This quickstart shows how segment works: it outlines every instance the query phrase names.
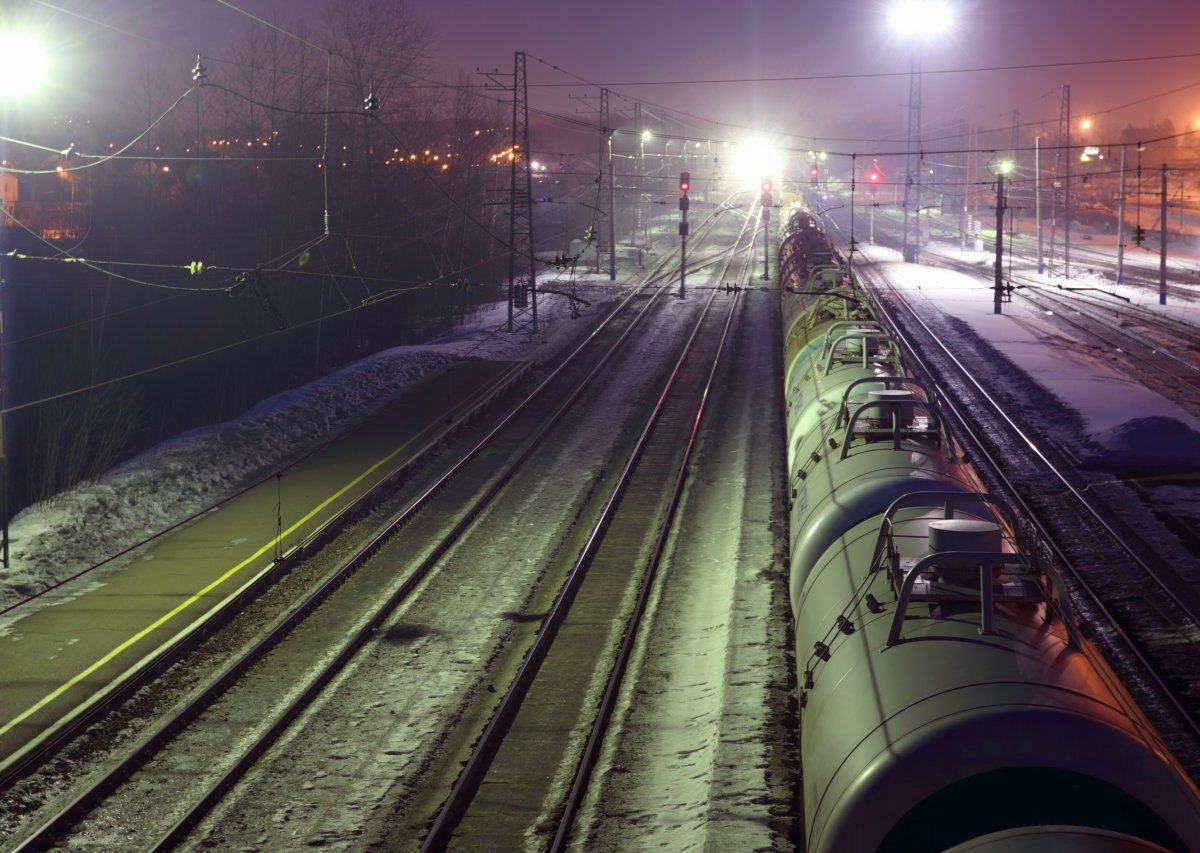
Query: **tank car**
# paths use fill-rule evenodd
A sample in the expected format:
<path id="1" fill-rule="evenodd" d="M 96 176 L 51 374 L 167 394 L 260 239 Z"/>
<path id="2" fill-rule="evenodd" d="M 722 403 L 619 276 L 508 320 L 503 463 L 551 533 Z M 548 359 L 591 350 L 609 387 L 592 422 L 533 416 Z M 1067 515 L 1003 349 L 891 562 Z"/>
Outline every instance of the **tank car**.
<path id="1" fill-rule="evenodd" d="M 809 853 L 880 850 L 1200 850 L 1200 794 L 1098 652 L 1078 631 L 1060 577 L 1023 533 L 1022 521 L 1003 502 L 988 494 L 954 439 L 936 394 L 906 371 L 903 359 L 815 217 L 799 210 L 787 221 L 780 243 L 790 514 L 790 589 L 800 681 L 802 776 Z"/>

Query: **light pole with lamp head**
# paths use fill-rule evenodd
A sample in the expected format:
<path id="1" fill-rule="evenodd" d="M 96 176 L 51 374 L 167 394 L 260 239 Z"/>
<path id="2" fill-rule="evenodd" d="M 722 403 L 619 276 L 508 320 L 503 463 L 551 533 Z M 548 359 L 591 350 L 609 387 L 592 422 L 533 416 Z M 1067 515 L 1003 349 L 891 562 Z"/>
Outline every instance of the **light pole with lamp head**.
<path id="1" fill-rule="evenodd" d="M 0 75 L 0 112 L 7 113 L 14 101 L 38 89 L 46 77 L 49 64 L 46 52 L 40 40 L 31 33 L 17 30 L 0 31 L 0 55 L 5 58 L 8 73 Z M 4 416 L 0 413 L 0 563 L 5 568 L 9 568 L 8 497 L 8 481 L 6 439 L 4 427 Z M 0 411 L 5 400 L 4 389 L 5 365 L 0 357 Z M 8 288 L 0 286 L 0 335 L 2 337 L 4 298 Z M 7 219 L 6 212 L 0 212 L 0 217 Z"/>
<path id="2" fill-rule="evenodd" d="M 916 240 L 910 247 L 909 238 L 909 214 L 911 209 L 921 207 L 921 185 L 919 144 L 921 133 L 921 66 L 924 41 L 947 31 L 952 23 L 952 12 L 945 0 L 898 0 L 891 8 L 891 21 L 894 31 L 901 36 L 910 39 L 912 44 L 907 136 L 907 160 L 903 209 L 903 236 L 902 251 L 904 262 L 919 262 L 920 236 L 919 215 L 915 222 Z"/>

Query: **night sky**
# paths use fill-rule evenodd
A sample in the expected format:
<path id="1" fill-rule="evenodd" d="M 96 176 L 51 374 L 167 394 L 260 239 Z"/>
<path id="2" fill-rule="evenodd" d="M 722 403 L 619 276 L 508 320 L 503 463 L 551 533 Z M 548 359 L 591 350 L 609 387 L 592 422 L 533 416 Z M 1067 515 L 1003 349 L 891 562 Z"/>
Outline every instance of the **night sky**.
<path id="1" fill-rule="evenodd" d="M 783 0 L 573 3 L 547 0 L 409 0 L 409 9 L 429 25 L 436 39 L 432 58 L 439 78 L 479 67 L 511 70 L 514 50 L 528 53 L 532 107 L 573 115 L 586 108 L 576 97 L 596 92 L 551 65 L 635 99 L 721 121 L 736 128 L 784 131 L 839 150 L 869 150 L 869 141 L 895 134 L 905 123 L 912 45 L 890 29 L 885 0 Z M 1164 0 L 1141 4 L 1119 0 L 953 0 L 958 15 L 953 32 L 923 46 L 925 125 L 962 118 L 986 127 L 1009 128 L 1016 109 L 1022 122 L 1057 122 L 1062 84 L 1072 86 L 1072 114 L 1098 116 L 1100 131 L 1172 119 L 1177 130 L 1196 127 L 1200 112 L 1200 4 L 1192 0 Z M 23 8 L 54 36 L 62 98 L 96 111 L 128 88 L 136 68 L 154 65 L 184 88 L 195 53 L 211 56 L 215 75 L 239 33 L 262 24 L 215 0 L 25 0 Z M 240 0 L 234 6 L 288 28 L 304 16 L 313 42 L 321 42 L 321 0 Z M 765 80 L 847 74 L 843 79 Z M 1134 62 L 1122 60 L 1182 55 L 1186 58 Z M 630 102 L 616 97 L 613 109 L 630 110 Z M 968 69 L 1053 65 L 977 72 Z M 650 85 L 664 81 L 731 81 Z"/>

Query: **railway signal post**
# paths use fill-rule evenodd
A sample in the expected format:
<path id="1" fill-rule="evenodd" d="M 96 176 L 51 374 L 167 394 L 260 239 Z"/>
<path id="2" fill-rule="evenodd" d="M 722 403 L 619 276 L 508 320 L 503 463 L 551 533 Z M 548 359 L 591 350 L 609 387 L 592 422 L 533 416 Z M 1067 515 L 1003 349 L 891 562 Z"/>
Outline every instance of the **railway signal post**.
<path id="1" fill-rule="evenodd" d="M 877 204 L 875 200 L 879 183 L 882 177 L 882 173 L 878 166 L 873 164 L 867 171 L 868 192 L 871 198 L 869 205 L 869 243 L 874 244 L 874 215 Z"/>
<path id="2" fill-rule="evenodd" d="M 681 220 L 679 226 L 679 232 L 681 240 L 680 269 L 680 298 L 684 298 L 685 292 L 686 264 L 686 252 L 688 236 L 688 215 L 689 201 L 688 192 L 690 188 L 690 173 L 686 171 L 680 173 L 680 188 L 681 196 L 679 202 L 679 208 L 681 212 Z"/>

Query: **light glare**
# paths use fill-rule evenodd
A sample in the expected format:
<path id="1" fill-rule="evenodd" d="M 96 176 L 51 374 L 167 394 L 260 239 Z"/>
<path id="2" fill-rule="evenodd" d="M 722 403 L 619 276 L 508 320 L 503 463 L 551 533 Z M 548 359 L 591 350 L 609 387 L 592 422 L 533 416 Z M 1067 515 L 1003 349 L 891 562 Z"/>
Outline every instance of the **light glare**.
<path id="1" fill-rule="evenodd" d="M 764 177 L 778 177 L 781 172 L 783 159 L 780 153 L 761 141 L 756 141 L 739 145 L 734 149 L 732 169 L 734 177 L 740 187 L 747 188 L 757 188 Z"/>
<path id="2" fill-rule="evenodd" d="M 953 18 L 949 5 L 943 0 L 899 0 L 891 8 L 891 23 L 894 30 L 903 36 L 921 38 L 940 35 L 950 28 Z"/>
<path id="3" fill-rule="evenodd" d="M 0 96 L 10 96 L 27 94 L 37 89 L 45 79 L 47 68 L 47 60 L 45 52 L 40 42 L 30 34 L 18 32 L 1 32 L 0 37 L 0 56 L 4 57 L 6 72 L 0 76 Z"/>

